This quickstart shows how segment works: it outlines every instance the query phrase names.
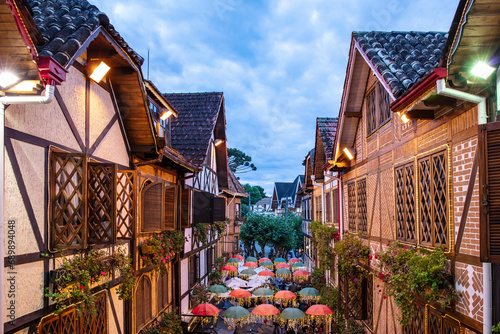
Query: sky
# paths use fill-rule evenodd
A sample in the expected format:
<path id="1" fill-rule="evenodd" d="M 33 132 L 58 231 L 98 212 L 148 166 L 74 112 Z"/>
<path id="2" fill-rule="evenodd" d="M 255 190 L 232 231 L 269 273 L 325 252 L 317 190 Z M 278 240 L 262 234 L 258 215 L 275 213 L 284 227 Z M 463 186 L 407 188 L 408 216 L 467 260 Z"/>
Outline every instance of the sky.
<path id="1" fill-rule="evenodd" d="M 147 0 L 88 0 L 108 15 L 115 28 L 132 48 L 146 59 L 143 68 L 144 77 L 148 76 L 148 48 L 149 52 L 149 77 L 162 92 L 223 92 L 225 99 L 228 147 L 238 148 L 250 156 L 258 171 L 239 175 L 241 184 L 261 185 L 270 197 L 275 182 L 292 182 L 298 174 L 304 174 L 303 160 L 315 143 L 316 117 L 338 117 L 352 31 L 448 31 L 460 0 L 267 0 Z"/>

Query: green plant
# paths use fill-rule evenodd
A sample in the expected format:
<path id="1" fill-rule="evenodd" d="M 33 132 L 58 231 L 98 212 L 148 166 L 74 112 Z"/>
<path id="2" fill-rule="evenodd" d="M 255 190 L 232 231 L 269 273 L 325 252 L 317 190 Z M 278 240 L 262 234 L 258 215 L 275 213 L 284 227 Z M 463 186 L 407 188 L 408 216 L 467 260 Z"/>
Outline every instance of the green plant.
<path id="1" fill-rule="evenodd" d="M 366 272 L 362 267 L 360 260 L 365 262 L 369 260 L 370 248 L 362 243 L 362 240 L 357 236 L 351 233 L 345 233 L 342 240 L 335 242 L 334 248 L 334 252 L 337 258 L 337 267 L 339 275 L 357 276 L 358 274 L 362 274 Z"/>
<path id="2" fill-rule="evenodd" d="M 333 271 L 335 268 L 335 253 L 332 247 L 332 241 L 340 239 L 338 231 L 335 227 L 326 225 L 322 223 L 317 221 L 313 221 L 310 225 L 310 229 L 312 234 L 312 241 L 314 246 L 317 251 L 318 259 L 320 263 L 320 267 L 324 269 Z"/>
<path id="3" fill-rule="evenodd" d="M 212 270 L 209 274 L 208 276 L 209 280 L 212 284 L 216 284 L 221 283 L 222 278 L 222 274 L 220 270 Z"/>
<path id="4" fill-rule="evenodd" d="M 312 272 L 311 275 L 311 285 L 318 290 L 326 286 L 326 280 L 324 271 L 320 268 L 316 267 L 314 267 Z"/>
<path id="5" fill-rule="evenodd" d="M 194 287 L 191 292 L 190 298 L 192 303 L 191 305 L 193 308 L 200 304 L 205 303 L 209 301 L 210 294 L 207 286 L 203 285 L 204 284 L 199 284 Z"/>
<path id="6" fill-rule="evenodd" d="M 115 262 L 115 265 L 118 270 L 120 274 L 121 279 L 121 283 L 118 288 L 117 291 L 120 300 L 129 300 L 132 296 L 135 283 L 135 274 L 134 265 L 132 265 L 132 258 L 127 254 L 123 248 L 118 248 L 113 254 L 112 256 Z"/>
<path id="7" fill-rule="evenodd" d="M 226 230 L 227 226 L 227 225 L 226 221 L 215 221 L 212 226 L 212 233 L 216 231 L 219 238 L 222 237 Z"/>
<path id="8" fill-rule="evenodd" d="M 140 332 L 142 334 L 182 334 L 183 332 L 181 324 L 181 319 L 177 312 L 175 309 L 169 312 L 164 312 L 160 315 L 160 319 L 157 324 L 145 329 Z"/>
<path id="9" fill-rule="evenodd" d="M 437 302 L 445 309 L 450 303 L 461 295 L 455 288 L 452 275 L 446 268 L 447 260 L 442 248 L 437 248 L 431 251 L 423 248 L 418 249 L 411 247 L 402 245 L 397 241 L 388 244 L 387 250 L 376 253 L 376 258 L 379 259 L 379 269 L 378 278 L 386 282 L 389 295 L 393 297 L 401 312 L 400 323 L 406 325 L 415 314 L 415 308 L 413 303 L 417 295 L 421 296 L 426 302 Z"/>
<path id="10" fill-rule="evenodd" d="M 203 244 L 206 244 L 208 240 L 208 232 L 209 232 L 211 228 L 210 224 L 202 223 L 198 223 L 194 225 L 193 233 L 193 237 L 197 240 Z"/>
<path id="11" fill-rule="evenodd" d="M 498 324 L 493 326 L 492 328 L 492 332 L 500 332 L 500 321 Z"/>
<path id="12" fill-rule="evenodd" d="M 183 248 L 185 239 L 181 231 L 169 231 L 161 234 L 154 234 L 141 245 L 142 260 L 148 265 L 153 265 L 155 270 L 159 270 L 163 276 L 163 274 L 167 273 L 168 263 L 170 261 L 174 258 L 176 252 Z M 180 245 L 182 240 L 182 246 Z"/>

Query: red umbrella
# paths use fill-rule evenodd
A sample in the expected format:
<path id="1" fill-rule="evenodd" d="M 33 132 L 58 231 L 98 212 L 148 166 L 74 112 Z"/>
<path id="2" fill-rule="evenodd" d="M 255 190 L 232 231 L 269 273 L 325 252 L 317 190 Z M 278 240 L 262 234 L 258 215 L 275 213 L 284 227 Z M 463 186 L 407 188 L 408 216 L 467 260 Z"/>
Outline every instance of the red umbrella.
<path id="1" fill-rule="evenodd" d="M 292 263 L 301 262 L 301 260 L 297 258 L 291 258 L 288 262 L 288 263 Z"/>
<path id="2" fill-rule="evenodd" d="M 213 316 L 218 315 L 218 314 L 220 310 L 216 307 L 213 305 L 209 303 L 205 303 L 197 306 L 191 311 L 192 314 L 198 316 Z"/>
<path id="3" fill-rule="evenodd" d="M 293 274 L 293 276 L 308 276 L 310 275 L 307 271 L 303 270 L 297 270 L 299 271 L 295 271 Z"/>
<path id="4" fill-rule="evenodd" d="M 297 297 L 294 293 L 288 290 L 281 290 L 276 293 L 274 297 L 276 299 L 296 299 Z"/>
<path id="5" fill-rule="evenodd" d="M 270 316 L 275 315 L 280 313 L 279 309 L 278 309 L 274 306 L 270 304 L 260 304 L 253 309 L 251 313 L 255 315 L 266 316 Z"/>
<path id="6" fill-rule="evenodd" d="M 235 289 L 228 294 L 231 296 L 237 298 L 248 298 L 252 296 L 252 294 L 248 291 L 244 289 Z"/>
<path id="7" fill-rule="evenodd" d="M 236 258 L 241 261 L 245 261 L 244 260 L 243 256 L 242 256 L 238 254 L 237 254 L 232 257 L 235 258 Z"/>
<path id="8" fill-rule="evenodd" d="M 333 314 L 333 312 L 328 306 L 320 304 L 315 304 L 317 305 L 313 305 L 308 308 L 305 313 L 309 315 L 313 315 L 317 316 L 328 315 Z"/>
<path id="9" fill-rule="evenodd" d="M 273 276 L 275 275 L 272 271 L 268 270 L 264 270 L 260 272 L 259 271 L 258 276 Z"/>
<path id="10" fill-rule="evenodd" d="M 227 265 L 223 267 L 220 269 L 223 271 L 237 271 L 236 267 L 235 267 L 231 265 Z"/>
<path id="11" fill-rule="evenodd" d="M 259 264 L 260 263 L 264 261 L 268 261 L 273 262 L 268 258 L 264 257 L 258 260 Z"/>
<path id="12" fill-rule="evenodd" d="M 255 267 L 255 268 L 259 266 L 254 262 L 246 262 L 246 263 L 242 265 L 245 267 Z"/>
<path id="13" fill-rule="evenodd" d="M 285 263 L 280 263 L 276 265 L 276 268 L 290 268 L 290 265 L 289 265 Z"/>

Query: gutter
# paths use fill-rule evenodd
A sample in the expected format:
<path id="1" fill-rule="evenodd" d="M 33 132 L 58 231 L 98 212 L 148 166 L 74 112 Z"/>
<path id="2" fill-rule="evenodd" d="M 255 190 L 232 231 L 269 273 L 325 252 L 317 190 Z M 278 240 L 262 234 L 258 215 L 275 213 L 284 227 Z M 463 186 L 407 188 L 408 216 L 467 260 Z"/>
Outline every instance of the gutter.
<path id="1" fill-rule="evenodd" d="M 0 228 L 0 260 L 5 258 L 4 240 L 5 236 L 4 206 L 5 192 L 5 155 L 4 150 L 5 144 L 4 140 L 5 132 L 5 106 L 13 104 L 46 104 L 52 101 L 54 96 L 55 86 L 54 80 L 50 80 L 46 87 L 43 95 L 17 96 L 8 96 L 0 97 L 0 146 L 2 149 L 0 156 L 0 190 L 3 198 L 0 201 L 0 215 L 1 219 Z M 5 297 L 4 281 L 5 283 L 5 270 L 0 270 L 0 295 Z M 4 300 L 0 301 L 0 319 L 5 319 L 5 313 Z M 4 326 L 3 323 L 0 327 L 0 334 L 4 334 Z"/>
<path id="2" fill-rule="evenodd" d="M 488 117 L 486 107 L 486 98 L 446 87 L 446 82 L 444 78 L 438 80 L 436 83 L 437 91 L 438 95 L 441 95 L 469 102 L 478 103 L 478 125 L 486 124 Z M 483 306 L 483 334 L 492 334 L 493 303 L 492 296 L 492 264 L 484 261 L 483 266 L 483 289 L 484 293 Z"/>

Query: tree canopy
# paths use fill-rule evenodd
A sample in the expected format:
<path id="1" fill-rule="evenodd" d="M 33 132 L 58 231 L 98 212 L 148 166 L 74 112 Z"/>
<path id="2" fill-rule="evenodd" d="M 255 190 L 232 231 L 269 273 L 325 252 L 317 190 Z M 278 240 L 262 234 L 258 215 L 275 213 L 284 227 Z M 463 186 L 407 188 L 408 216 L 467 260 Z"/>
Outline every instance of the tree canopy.
<path id="1" fill-rule="evenodd" d="M 227 148 L 228 160 L 228 164 L 230 168 L 234 174 L 240 174 L 249 172 L 257 170 L 257 167 L 251 162 L 252 158 L 243 152 L 235 148 Z"/>
<path id="2" fill-rule="evenodd" d="M 261 199 L 266 197 L 265 190 L 260 186 L 252 186 L 249 184 L 242 185 L 250 196 L 251 204 L 253 204 L 257 203 Z M 250 198 L 246 197 L 242 199 L 242 203 L 248 205 L 249 203 L 249 199 Z"/>

